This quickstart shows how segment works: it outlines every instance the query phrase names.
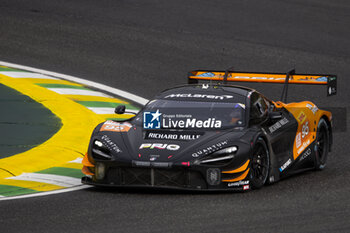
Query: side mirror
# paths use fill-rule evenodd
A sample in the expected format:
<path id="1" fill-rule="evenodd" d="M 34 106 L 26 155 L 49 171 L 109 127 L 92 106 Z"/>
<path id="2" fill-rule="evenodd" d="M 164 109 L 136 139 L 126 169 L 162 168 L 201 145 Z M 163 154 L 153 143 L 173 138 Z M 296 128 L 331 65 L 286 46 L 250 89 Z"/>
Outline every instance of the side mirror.
<path id="1" fill-rule="evenodd" d="M 269 112 L 269 119 L 273 120 L 277 120 L 282 119 L 282 114 L 279 112 Z"/>
<path id="2" fill-rule="evenodd" d="M 125 112 L 126 106 L 124 105 L 118 105 L 115 109 L 115 113 L 118 114 L 124 114 Z"/>

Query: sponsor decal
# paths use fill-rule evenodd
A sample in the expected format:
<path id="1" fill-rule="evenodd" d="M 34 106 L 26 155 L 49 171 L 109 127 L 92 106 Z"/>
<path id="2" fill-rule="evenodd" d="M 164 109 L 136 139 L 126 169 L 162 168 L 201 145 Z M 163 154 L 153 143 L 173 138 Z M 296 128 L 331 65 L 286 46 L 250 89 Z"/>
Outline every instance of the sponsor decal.
<path id="1" fill-rule="evenodd" d="M 302 133 L 301 131 L 302 137 L 302 138 L 306 138 L 304 137 L 307 136 L 309 133 L 309 129 L 308 122 L 309 124 L 308 120 L 302 127 Z"/>
<path id="2" fill-rule="evenodd" d="M 160 155 L 150 155 L 150 161 L 154 161 L 160 157 Z"/>
<path id="3" fill-rule="evenodd" d="M 172 165 L 172 163 L 162 162 L 153 162 L 152 164 L 151 162 L 151 167 L 164 168 L 173 166 Z"/>
<path id="4" fill-rule="evenodd" d="M 161 126 L 161 112 L 160 114 L 158 109 L 156 112 L 144 112 L 143 115 L 143 127 L 146 129 L 159 129 Z"/>
<path id="5" fill-rule="evenodd" d="M 178 135 L 177 134 L 167 133 L 150 132 L 146 132 L 145 139 L 157 139 L 172 140 L 176 140 L 178 139 Z"/>
<path id="6" fill-rule="evenodd" d="M 308 135 L 310 131 L 309 126 L 309 121 L 307 121 L 302 125 L 301 132 L 297 133 L 296 138 L 296 142 L 297 154 L 300 155 L 300 154 L 303 150 L 308 147 L 310 143 L 310 139 L 307 139 L 306 141 L 307 135 Z"/>
<path id="7" fill-rule="evenodd" d="M 176 114 L 168 115 L 160 113 L 158 109 L 156 112 L 144 112 L 143 121 L 143 127 L 146 129 L 158 129 L 162 128 L 166 129 L 175 128 L 179 129 L 186 128 L 222 128 L 222 121 L 214 118 L 208 118 L 203 120 L 192 117 L 192 115 L 188 114 Z M 179 118 L 181 119 L 174 119 Z"/>
<path id="8" fill-rule="evenodd" d="M 328 80 L 328 78 L 326 77 L 321 77 L 314 79 L 317 81 L 323 82 L 327 82 Z"/>
<path id="9" fill-rule="evenodd" d="M 264 76 L 260 77 L 256 76 L 233 76 L 233 74 L 229 74 L 228 77 L 228 78 L 233 79 L 237 79 L 256 80 L 267 80 L 280 81 L 284 81 L 285 79 L 285 77 L 281 77 L 267 76 L 267 74 L 264 78 Z M 311 76 L 304 76 L 303 78 L 295 77 L 297 78 L 290 77 L 290 80 L 303 80 L 310 81 L 325 82 L 329 79 L 326 77 L 316 77 L 318 78 Z M 217 74 L 219 75 L 215 75 L 215 74 L 211 72 L 207 72 L 196 76 L 197 77 L 213 77 L 217 76 L 221 77 L 224 75 Z"/>
<path id="10" fill-rule="evenodd" d="M 310 144 L 310 140 L 309 139 L 305 142 L 303 142 L 302 146 L 297 150 L 297 154 L 299 154 Z"/>
<path id="11" fill-rule="evenodd" d="M 250 186 L 248 185 L 244 185 L 243 188 L 243 190 L 249 190 Z"/>
<path id="12" fill-rule="evenodd" d="M 301 133 L 299 133 L 301 132 L 297 133 L 296 138 L 296 148 L 299 148 L 301 145 Z"/>
<path id="13" fill-rule="evenodd" d="M 290 158 L 279 168 L 280 172 L 281 172 L 287 168 L 292 162 L 292 161 Z"/>
<path id="14" fill-rule="evenodd" d="M 142 161 L 133 161 L 134 165 L 136 166 L 145 167 L 149 167 L 151 165 L 150 162 Z"/>
<path id="15" fill-rule="evenodd" d="M 171 94 L 164 97 L 165 98 L 198 98 L 207 99 L 220 100 L 224 100 L 231 99 L 234 97 L 231 95 L 217 95 L 199 94 L 184 94 L 181 93 L 177 94 Z"/>
<path id="16" fill-rule="evenodd" d="M 170 144 L 154 143 L 144 143 L 140 145 L 139 149 L 164 149 L 174 151 L 179 150 L 180 146 L 175 144 Z"/>
<path id="17" fill-rule="evenodd" d="M 132 165 L 138 167 L 150 167 L 165 168 L 172 167 L 172 163 L 162 162 L 157 162 L 141 161 L 132 161 Z"/>
<path id="18" fill-rule="evenodd" d="M 192 118 L 192 115 L 190 114 L 163 114 L 163 117 L 166 118 Z"/>
<path id="19" fill-rule="evenodd" d="M 199 77 L 214 77 L 215 75 L 215 74 L 211 72 L 207 72 L 205 73 L 203 73 L 195 76 Z"/>
<path id="20" fill-rule="evenodd" d="M 311 155 L 311 150 L 309 147 L 302 155 L 300 158 L 300 161 L 304 160 L 306 158 L 310 155 Z"/>
<path id="21" fill-rule="evenodd" d="M 197 139 L 204 134 L 203 132 L 199 133 L 200 132 L 177 132 L 159 131 L 147 131 L 145 135 L 145 139 L 154 139 L 173 140 L 179 140 L 186 141 L 193 140 Z"/>
<path id="22" fill-rule="evenodd" d="M 131 124 L 126 122 L 122 123 L 116 122 L 109 120 L 102 125 L 100 131 L 106 131 L 123 132 L 128 132 L 132 126 Z"/>
<path id="23" fill-rule="evenodd" d="M 196 158 L 200 156 L 206 155 L 210 153 L 212 153 L 223 148 L 223 146 L 227 145 L 228 141 L 226 140 L 215 144 L 202 149 L 192 154 L 192 157 Z"/>
<path id="24" fill-rule="evenodd" d="M 328 94 L 331 95 L 336 93 L 336 88 L 334 87 L 329 86 L 328 89 Z"/>
<path id="25" fill-rule="evenodd" d="M 306 114 L 302 111 L 301 111 L 298 116 L 297 119 L 300 123 L 301 124 L 304 122 L 306 118 Z"/>
<path id="26" fill-rule="evenodd" d="M 271 126 L 269 128 L 270 133 L 272 133 L 279 129 L 283 126 L 289 122 L 290 121 L 286 118 L 284 118 L 280 120 Z"/>
<path id="27" fill-rule="evenodd" d="M 112 150 L 116 152 L 117 153 L 118 153 L 122 152 L 120 148 L 106 135 L 103 135 L 101 138 L 102 141 L 106 143 L 104 143 L 110 151 L 111 150 Z"/>
<path id="28" fill-rule="evenodd" d="M 242 180 L 237 182 L 231 183 L 226 184 L 229 186 L 227 187 L 236 187 L 249 184 L 249 180 L 245 180 L 245 181 Z"/>
<path id="29" fill-rule="evenodd" d="M 336 77 L 328 77 L 329 79 L 329 81 L 333 81 L 336 80 Z"/>
<path id="30" fill-rule="evenodd" d="M 228 78 L 237 79 L 242 79 L 257 80 L 285 80 L 285 78 L 268 77 L 257 77 L 241 76 L 234 76 L 234 77 L 231 75 L 229 75 Z"/>
<path id="31" fill-rule="evenodd" d="M 306 108 L 307 106 L 313 113 L 315 115 L 319 109 L 318 108 L 316 105 L 306 104 Z"/>
<path id="32" fill-rule="evenodd" d="M 209 84 L 202 84 L 202 89 L 208 89 L 209 88 Z"/>
<path id="33" fill-rule="evenodd" d="M 167 119 L 163 118 L 163 123 L 162 127 L 165 128 L 221 128 L 222 124 L 223 123 L 219 120 L 214 119 L 216 118 L 209 118 L 205 120 L 199 120 L 195 118 L 192 118 L 184 120 L 174 120 L 170 118 Z"/>

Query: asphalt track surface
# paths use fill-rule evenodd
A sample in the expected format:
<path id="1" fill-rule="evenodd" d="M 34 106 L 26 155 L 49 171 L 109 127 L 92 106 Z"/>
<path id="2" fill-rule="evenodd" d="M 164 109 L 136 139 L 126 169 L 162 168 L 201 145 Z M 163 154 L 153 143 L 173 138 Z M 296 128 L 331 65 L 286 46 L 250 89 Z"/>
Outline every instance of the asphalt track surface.
<path id="1" fill-rule="evenodd" d="M 1 0 L 0 5 L 0 60 L 21 64 L 80 77 L 99 82 L 149 98 L 162 89 L 184 83 L 187 71 L 200 68 L 211 69 L 224 69 L 233 66 L 236 70 L 283 72 L 295 67 L 299 73 L 333 73 L 338 75 L 338 96 L 326 98 L 325 87 L 295 86 L 290 88 L 289 101 L 309 99 L 323 107 L 344 107 L 349 113 L 350 15 L 350 2 L 346 0 L 333 1 L 319 0 L 217 1 L 189 0 L 167 1 L 153 0 L 49 1 Z M 0 203 L 0 232 L 212 232 L 350 232 L 350 226 L 350 168 L 348 128 L 338 129 L 334 136 L 334 147 L 325 170 L 321 172 L 308 172 L 282 181 L 259 190 L 245 193 L 194 193 L 169 191 L 121 190 L 102 191 L 90 189 L 55 195 L 27 199 L 4 201 Z M 253 85 L 272 99 L 278 99 L 282 87 L 278 85 Z"/>

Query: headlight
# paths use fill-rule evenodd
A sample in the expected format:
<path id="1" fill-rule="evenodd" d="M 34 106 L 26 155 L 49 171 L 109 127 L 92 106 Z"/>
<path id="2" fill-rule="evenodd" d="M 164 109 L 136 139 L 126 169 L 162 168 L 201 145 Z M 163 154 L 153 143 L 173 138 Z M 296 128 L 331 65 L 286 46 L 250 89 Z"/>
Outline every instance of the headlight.
<path id="1" fill-rule="evenodd" d="M 219 162 L 224 163 L 229 160 L 233 159 L 235 156 L 235 154 L 238 149 L 238 147 L 237 146 L 233 146 L 231 147 L 225 148 L 215 152 L 209 155 L 204 157 L 202 160 L 198 161 L 199 164 L 203 164 L 210 163 Z M 216 165 L 220 165 L 222 164 L 218 164 Z"/>
<path id="2" fill-rule="evenodd" d="M 96 141 L 95 139 L 94 144 L 99 147 L 103 147 L 103 143 L 101 141 L 97 140 Z"/>
<path id="3" fill-rule="evenodd" d="M 97 159 L 104 160 L 110 160 L 112 157 L 109 150 L 101 141 L 97 140 L 95 140 L 92 146 L 92 157 Z"/>
<path id="4" fill-rule="evenodd" d="M 230 154 L 234 153 L 238 150 L 237 146 L 234 146 L 226 148 L 220 150 L 213 153 L 213 155 L 216 154 L 214 155 L 226 154 Z"/>

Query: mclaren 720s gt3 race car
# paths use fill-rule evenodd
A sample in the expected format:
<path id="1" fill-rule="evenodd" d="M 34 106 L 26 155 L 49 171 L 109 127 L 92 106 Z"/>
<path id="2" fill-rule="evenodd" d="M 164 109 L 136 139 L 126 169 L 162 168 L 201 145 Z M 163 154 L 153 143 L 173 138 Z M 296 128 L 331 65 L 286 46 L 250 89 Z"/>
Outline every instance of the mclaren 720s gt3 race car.
<path id="1" fill-rule="evenodd" d="M 87 153 L 83 160 L 83 172 L 86 176 L 81 179 L 83 183 L 97 186 L 174 188 L 194 190 L 247 190 L 260 188 L 266 183 L 272 183 L 295 173 L 311 169 L 319 170 L 324 168 L 332 145 L 332 114 L 317 107 L 314 103 L 307 101 L 295 103 L 286 103 L 288 84 L 318 84 L 327 85 L 327 95 L 336 95 L 336 75 L 319 75 L 295 74 L 294 70 L 284 74 L 217 71 L 198 70 L 190 72 L 188 78 L 190 84 L 165 90 L 150 101 L 133 117 L 124 121 L 107 121 L 98 125 L 93 132 Z M 247 87 L 227 85 L 232 81 L 275 83 L 284 83 L 281 101 L 273 101 L 256 91 Z M 129 113 L 122 104 L 115 109 L 117 114 Z"/>

